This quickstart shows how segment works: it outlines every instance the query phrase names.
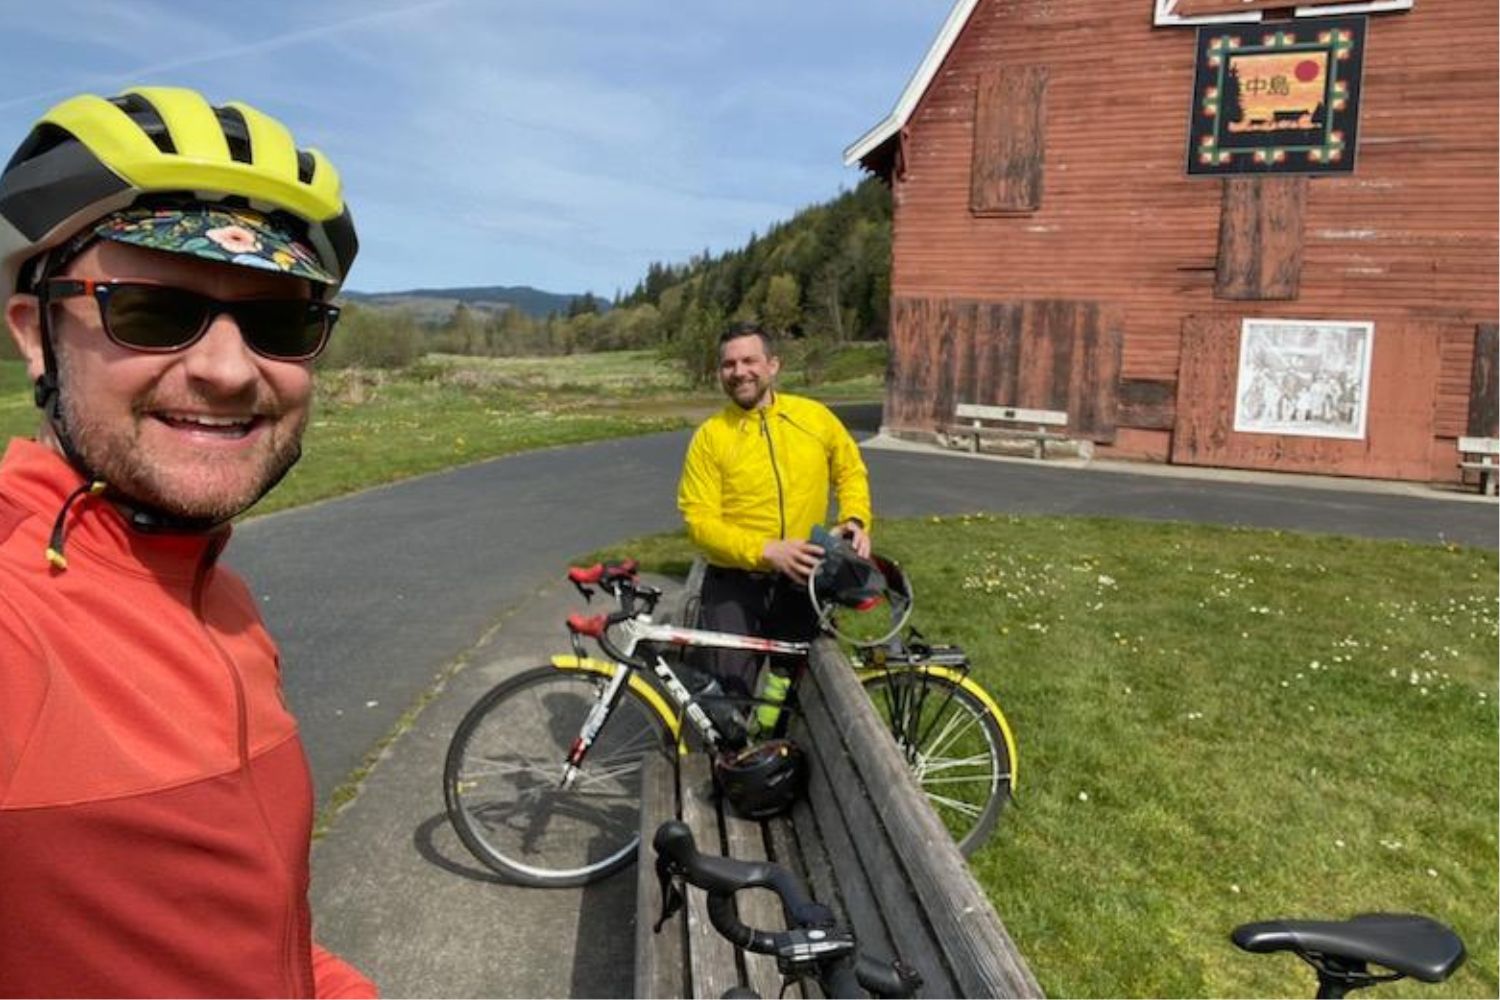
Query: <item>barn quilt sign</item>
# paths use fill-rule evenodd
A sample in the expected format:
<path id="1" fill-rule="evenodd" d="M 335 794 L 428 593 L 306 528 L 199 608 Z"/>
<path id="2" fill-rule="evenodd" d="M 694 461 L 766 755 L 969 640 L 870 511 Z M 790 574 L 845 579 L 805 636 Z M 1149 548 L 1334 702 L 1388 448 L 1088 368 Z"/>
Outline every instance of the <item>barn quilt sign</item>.
<path id="1" fill-rule="evenodd" d="M 1201 26 L 1198 30 L 1197 57 L 1187 168 L 1189 175 L 1226 175 L 1256 173 L 1315 174 L 1348 173 L 1354 170 L 1366 22 L 1363 16 L 1262 24 Z"/>

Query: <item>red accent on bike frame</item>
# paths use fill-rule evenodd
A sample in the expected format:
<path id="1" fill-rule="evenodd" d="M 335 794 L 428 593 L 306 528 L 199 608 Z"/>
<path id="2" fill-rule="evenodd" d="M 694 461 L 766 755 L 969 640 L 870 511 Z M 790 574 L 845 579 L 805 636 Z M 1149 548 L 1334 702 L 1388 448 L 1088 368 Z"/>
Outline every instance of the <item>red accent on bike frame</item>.
<path id="1" fill-rule="evenodd" d="M 861 611 L 867 611 L 877 606 L 882 599 L 878 596 L 867 599 L 854 605 L 854 610 Z"/>
<path id="2" fill-rule="evenodd" d="M 568 755 L 568 763 L 576 767 L 581 761 L 583 755 L 584 749 L 583 741 L 581 737 L 575 737 L 570 747 Z"/>
<path id="3" fill-rule="evenodd" d="M 606 629 L 607 615 L 586 616 L 579 614 L 570 614 L 567 619 L 567 626 L 571 631 L 596 638 L 602 637 Z"/>

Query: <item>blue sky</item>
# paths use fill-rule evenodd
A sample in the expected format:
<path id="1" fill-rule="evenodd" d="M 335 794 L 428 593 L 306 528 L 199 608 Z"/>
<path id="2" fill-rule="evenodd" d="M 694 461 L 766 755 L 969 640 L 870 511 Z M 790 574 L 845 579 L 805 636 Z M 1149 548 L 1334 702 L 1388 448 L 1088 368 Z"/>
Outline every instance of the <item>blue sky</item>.
<path id="1" fill-rule="evenodd" d="M 320 147 L 341 171 L 363 244 L 348 287 L 364 291 L 456 285 L 525 284 L 560 292 L 629 290 L 653 260 L 679 261 L 706 248 L 719 252 L 860 180 L 860 171 L 842 166 L 842 150 L 888 113 L 949 12 L 950 0 L 529 0 L 328 0 L 316 3 L 113 0 L 50 0 L 32 16 L 10 16 L 0 37 L 0 142 L 7 157 L 37 116 L 58 100 L 82 91 L 111 94 L 138 83 L 196 87 L 216 103 L 241 99 L 287 122 L 301 144 Z"/>

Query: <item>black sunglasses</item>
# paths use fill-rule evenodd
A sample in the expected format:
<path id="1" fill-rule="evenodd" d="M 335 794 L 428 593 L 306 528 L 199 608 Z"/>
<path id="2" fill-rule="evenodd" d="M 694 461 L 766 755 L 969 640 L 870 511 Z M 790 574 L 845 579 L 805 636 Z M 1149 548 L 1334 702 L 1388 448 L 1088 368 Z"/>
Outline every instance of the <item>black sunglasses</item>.
<path id="1" fill-rule="evenodd" d="M 148 353 L 166 353 L 184 350 L 200 339 L 217 316 L 227 313 L 235 319 L 245 343 L 258 355 L 277 361 L 305 361 L 316 357 L 323 350 L 340 312 L 337 306 L 318 300 L 301 298 L 220 300 L 184 288 L 147 282 L 54 278 L 42 284 L 41 299 L 44 309 L 49 302 L 72 297 L 90 296 L 97 300 L 104 330 L 111 341 L 125 348 Z"/>

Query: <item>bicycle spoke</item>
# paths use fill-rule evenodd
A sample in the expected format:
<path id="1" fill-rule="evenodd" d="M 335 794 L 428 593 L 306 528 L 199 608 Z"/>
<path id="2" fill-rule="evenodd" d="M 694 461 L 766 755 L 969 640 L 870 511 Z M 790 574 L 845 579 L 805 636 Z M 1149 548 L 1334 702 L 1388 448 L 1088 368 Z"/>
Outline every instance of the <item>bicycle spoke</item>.
<path id="1" fill-rule="evenodd" d="M 926 792 L 928 799 L 937 805 L 972 818 L 977 818 L 983 811 L 983 805 L 970 803 L 929 792 Z"/>
<path id="2" fill-rule="evenodd" d="M 979 721 L 972 716 L 967 716 L 955 710 L 944 723 L 943 728 L 928 741 L 924 741 L 922 745 L 928 748 L 923 752 L 930 757 L 943 757 L 948 748 L 961 738 L 978 729 Z"/>
<path id="3" fill-rule="evenodd" d="M 607 687 L 594 677 L 541 667 L 505 682 L 463 720 L 444 770 L 449 812 L 466 847 L 489 866 L 528 885 L 580 885 L 612 872 L 633 859 L 639 834 L 642 759 L 665 750 L 666 725 L 649 704 L 628 689 L 616 688 L 620 695 L 566 787 L 561 782 L 571 748 Z"/>
<path id="4" fill-rule="evenodd" d="M 929 775 L 962 768 L 983 770 L 984 774 L 980 776 L 985 780 L 989 780 L 989 776 L 993 769 L 994 762 L 988 755 L 980 754 L 961 758 L 928 758 L 925 764 L 925 773 Z"/>
<path id="5" fill-rule="evenodd" d="M 865 678 L 863 682 L 917 783 L 965 855 L 988 839 L 1006 799 L 1005 790 L 1011 780 L 1010 763 L 1001 726 L 986 706 L 960 686 L 966 670 L 955 677 L 943 672 L 891 669 Z"/>

